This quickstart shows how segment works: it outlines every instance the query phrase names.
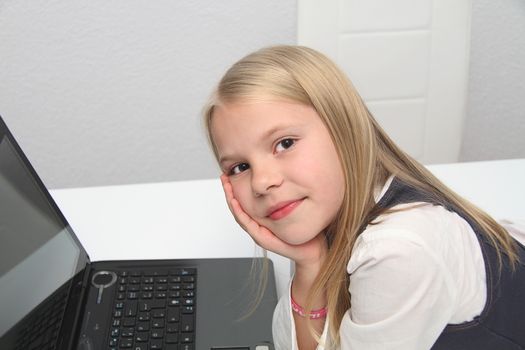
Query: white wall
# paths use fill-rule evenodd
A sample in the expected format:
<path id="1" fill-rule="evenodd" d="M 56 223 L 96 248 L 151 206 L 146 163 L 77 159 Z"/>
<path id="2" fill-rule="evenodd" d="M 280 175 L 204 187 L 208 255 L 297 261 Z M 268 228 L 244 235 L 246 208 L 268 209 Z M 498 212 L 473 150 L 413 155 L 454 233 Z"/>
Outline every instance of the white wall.
<path id="1" fill-rule="evenodd" d="M 48 187 L 54 188 L 193 179 L 215 177 L 218 173 L 204 137 L 200 115 L 202 106 L 214 86 L 227 67 L 242 56 L 260 47 L 273 44 L 290 44 L 296 42 L 296 5 L 294 0 L 245 1 L 241 0 L 219 1 L 208 0 L 192 1 L 103 0 L 77 1 L 58 0 L 33 2 L 5 0 L 0 2 L 0 113 L 12 130 Z"/>
<path id="2" fill-rule="evenodd" d="M 464 136 L 460 160 L 465 161 L 518 158 L 525 158 L 525 0 L 503 0 L 499 1 L 483 0 L 474 0 L 473 4 L 472 15 L 469 94 L 467 104 L 467 117 L 464 129 Z"/>
<path id="3" fill-rule="evenodd" d="M 203 0 L 197 1 L 95 0 L 82 2 L 61 0 L 34 2 L 3 0 L 0 4 L 0 113 L 10 126 L 48 187 L 55 188 L 207 178 L 216 177 L 217 170 L 209 151 L 200 124 L 200 110 L 213 86 L 228 66 L 243 55 L 262 46 L 296 42 L 296 0 L 243 1 L 239 0 L 221 1 Z M 468 107 L 461 160 L 525 157 L 525 66 L 525 39 L 525 2 L 521 0 L 472 1 L 472 37 Z"/>

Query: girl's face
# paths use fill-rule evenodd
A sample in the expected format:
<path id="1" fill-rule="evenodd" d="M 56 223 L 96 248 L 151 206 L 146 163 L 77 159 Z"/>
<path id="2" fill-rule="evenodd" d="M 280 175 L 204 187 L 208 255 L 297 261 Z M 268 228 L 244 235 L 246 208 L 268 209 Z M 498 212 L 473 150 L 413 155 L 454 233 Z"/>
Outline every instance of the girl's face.
<path id="1" fill-rule="evenodd" d="M 239 202 L 246 213 L 261 225 L 267 228 L 284 241 L 296 245 L 308 242 L 316 236 L 332 222 L 341 206 L 344 194 L 344 176 L 336 150 L 327 129 L 316 112 L 312 107 L 288 101 L 258 101 L 252 102 L 227 104 L 215 107 L 211 124 L 211 132 L 218 151 L 220 165 L 223 172 L 229 176 L 235 197 Z"/>

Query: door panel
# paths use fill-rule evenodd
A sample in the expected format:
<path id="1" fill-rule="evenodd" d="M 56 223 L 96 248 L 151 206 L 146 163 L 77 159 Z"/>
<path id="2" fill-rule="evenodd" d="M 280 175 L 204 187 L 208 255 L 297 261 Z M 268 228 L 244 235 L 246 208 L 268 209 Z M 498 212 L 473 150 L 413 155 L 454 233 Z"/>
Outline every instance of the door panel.
<path id="1" fill-rule="evenodd" d="M 395 141 L 408 153 L 425 164 L 454 162 L 458 160 L 467 95 L 468 61 L 470 42 L 470 0 L 328 0 L 322 1 L 298 0 L 298 43 L 314 48 L 328 55 L 347 73 L 376 118 Z"/>

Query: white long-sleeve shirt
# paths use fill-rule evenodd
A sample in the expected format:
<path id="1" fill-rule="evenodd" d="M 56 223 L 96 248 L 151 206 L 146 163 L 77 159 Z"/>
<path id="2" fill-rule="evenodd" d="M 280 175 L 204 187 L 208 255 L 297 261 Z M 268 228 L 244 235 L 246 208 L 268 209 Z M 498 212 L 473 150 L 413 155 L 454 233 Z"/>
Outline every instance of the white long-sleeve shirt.
<path id="1" fill-rule="evenodd" d="M 457 324 L 469 321 L 480 314 L 486 302 L 486 286 L 484 262 L 476 235 L 464 219 L 440 206 L 425 204 L 415 207 L 413 203 L 395 206 L 408 209 L 381 216 L 378 224 L 369 226 L 359 237 L 347 266 L 350 277 L 349 291 L 352 297 L 352 307 L 345 314 L 340 327 L 340 350 L 387 349 L 419 350 L 430 349 L 447 324 Z M 273 326 L 274 343 L 277 350 L 297 349 L 294 320 L 291 309 L 290 292 L 280 299 L 274 313 Z M 501 222 L 520 243 L 525 244 L 525 227 L 507 222 Z M 329 326 L 327 321 L 317 350 L 331 349 L 328 331 Z M 376 199 L 377 201 L 389 185 L 389 180 Z"/>

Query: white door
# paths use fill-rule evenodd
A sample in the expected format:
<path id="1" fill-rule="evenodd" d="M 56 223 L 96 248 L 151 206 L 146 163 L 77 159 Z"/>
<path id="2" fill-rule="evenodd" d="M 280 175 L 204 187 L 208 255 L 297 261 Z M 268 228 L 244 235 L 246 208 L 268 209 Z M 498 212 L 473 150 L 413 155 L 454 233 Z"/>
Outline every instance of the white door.
<path id="1" fill-rule="evenodd" d="M 470 39 L 470 22 L 471 4 L 468 0 L 298 0 L 298 43 L 320 50 L 337 62 L 350 78 L 376 118 L 394 140 L 413 157 L 426 164 L 456 162 L 460 151 L 463 120 L 466 106 Z"/>

